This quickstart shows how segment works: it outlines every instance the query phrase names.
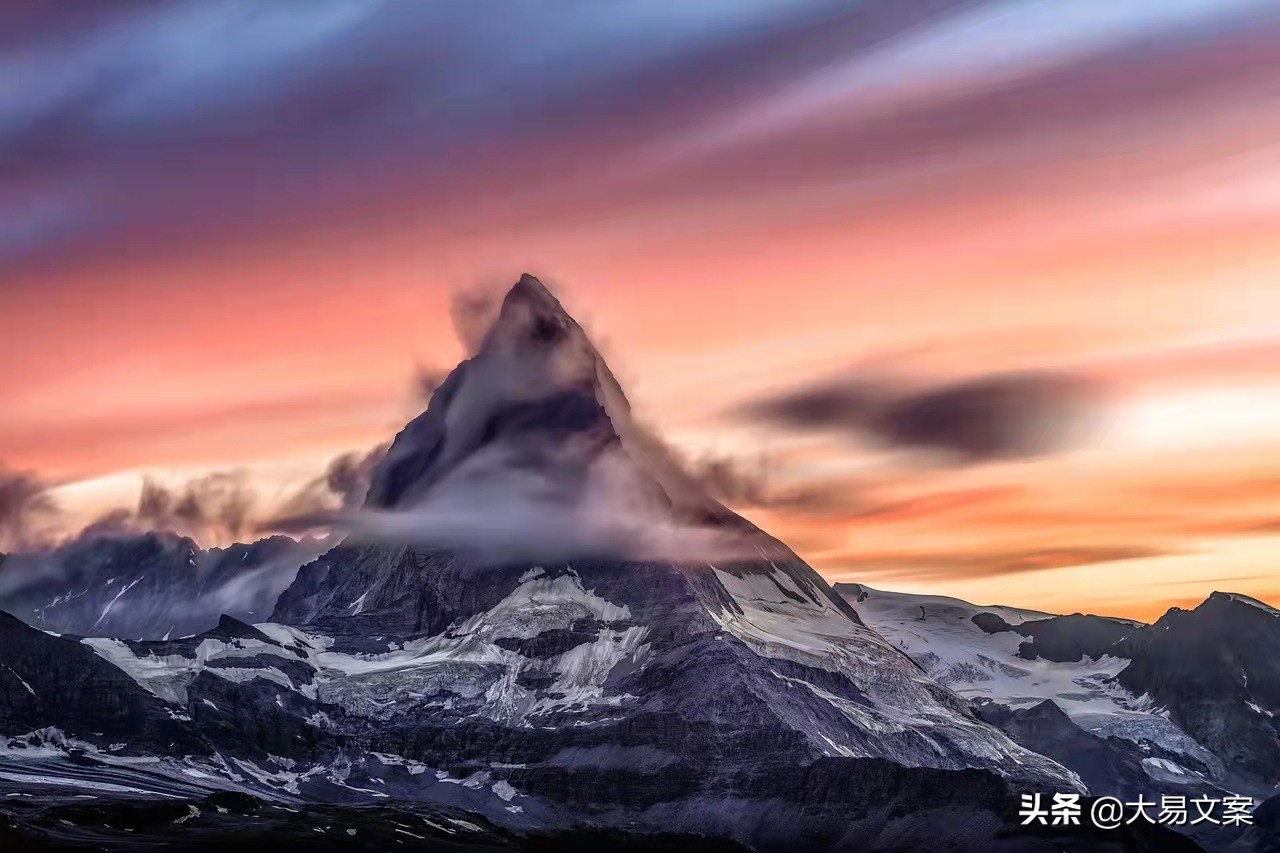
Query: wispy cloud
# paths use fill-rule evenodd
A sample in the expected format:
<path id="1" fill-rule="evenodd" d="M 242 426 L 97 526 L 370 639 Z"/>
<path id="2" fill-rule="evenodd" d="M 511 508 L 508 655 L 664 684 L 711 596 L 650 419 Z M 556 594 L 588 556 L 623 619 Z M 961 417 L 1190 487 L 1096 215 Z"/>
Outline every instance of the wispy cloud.
<path id="1" fill-rule="evenodd" d="M 0 552 L 39 546 L 47 541 L 50 534 L 49 525 L 58 508 L 50 492 L 50 485 L 35 474 L 9 470 L 0 466 Z"/>
<path id="2" fill-rule="evenodd" d="M 814 564 L 848 578 L 884 578 L 926 581 L 935 580 L 980 579 L 1090 565 L 1158 557 L 1182 552 L 1161 550 L 1142 545 L 1095 546 L 1087 545 L 1023 550 L 976 549 L 956 552 L 939 551 L 893 553 L 887 554 L 851 552 L 833 555 L 820 555 L 813 560 Z"/>
<path id="3" fill-rule="evenodd" d="M 1101 387 L 1085 378 L 1064 374 L 1030 373 L 986 376 L 932 387 L 900 388 L 855 378 L 833 380 L 742 406 L 739 415 L 800 430 L 815 430 L 864 437 L 892 448 L 936 452 L 955 462 L 972 463 L 1040 456 L 1071 448 L 1087 440 L 1100 413 L 1105 395 Z"/>
<path id="4" fill-rule="evenodd" d="M 1008 151 L 1010 120 L 1057 125 L 1095 88 L 1095 61 L 1143 39 L 1170 45 L 1150 63 L 1177 76 L 1211 33 L 1272 25 L 1258 0 L 1139 2 L 1012 0 L 934 0 L 922 9 L 897 3 L 760 0 L 687 4 L 638 0 L 562 7 L 516 0 L 501 3 L 502 14 L 476 15 L 471 4 L 376 0 L 314 0 L 302 15 L 292 6 L 229 0 L 171 0 L 165 3 L 105 3 L 93 12 L 93 23 L 70 26 L 69 16 L 8 13 L 23 40 L 0 58 L 0 77 L 29 83 L 0 89 L 0 161 L 15 163 L 35 203 L 0 214 L 0 236 L 10 234 L 10 258 L 66 259 L 145 238 L 145 252 L 165 251 L 170 237 L 202 242 L 248 238 L 261 226 L 319 228 L 317 210 L 375 217 L 420 206 L 423 198 L 476 226 L 495 215 L 492 192 L 527 199 L 537 211 L 567 202 L 582 211 L 619 198 L 673 197 L 795 184 L 800 171 L 824 181 L 883 170 L 886 159 L 921 158 L 940 136 L 955 154 L 979 137 Z M 1111 96 L 1093 102 L 1094 116 L 1127 114 L 1147 99 L 1150 71 L 1110 75 Z M 49 214 L 68 182 L 82 191 L 73 228 Z M 1055 99 L 1054 111 L 1011 111 L 1007 99 Z M 663 151 L 666 174 L 644 177 L 645 152 Z M 829 150 L 816 150 L 805 128 L 819 120 Z M 892 99 L 893 114 L 868 114 L 876 93 Z M 760 134 L 789 136 L 788 146 L 760 148 Z M 1014 90 L 991 85 L 991 76 L 1024 84 Z M 1234 73 L 1226 69 L 1218 83 L 1229 88 Z"/>

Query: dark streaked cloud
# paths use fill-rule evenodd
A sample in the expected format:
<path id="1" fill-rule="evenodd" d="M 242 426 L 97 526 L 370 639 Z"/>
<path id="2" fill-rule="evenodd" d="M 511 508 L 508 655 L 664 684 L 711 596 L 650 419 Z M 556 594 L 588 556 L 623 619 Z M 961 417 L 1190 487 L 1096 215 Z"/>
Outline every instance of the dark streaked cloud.
<path id="1" fill-rule="evenodd" d="M 958 384 L 928 390 L 894 399 L 880 415 L 872 419 L 872 434 L 895 446 L 935 449 L 956 454 L 966 460 L 977 461 L 1035 456 L 1053 452 L 1079 443 L 1098 403 L 1099 391 L 1091 382 L 1068 376 L 1045 374 L 986 377 Z"/>
<path id="2" fill-rule="evenodd" d="M 844 432 L 890 448 L 937 452 L 956 462 L 971 463 L 1042 456 L 1076 446 L 1086 439 L 1102 407 L 1104 393 L 1096 383 L 1078 376 L 1050 373 L 1022 373 L 985 376 L 943 385 L 906 390 L 856 379 L 831 381 L 749 404 L 738 410 L 741 417 L 806 431 Z"/>
<path id="3" fill-rule="evenodd" d="M 583 124 L 598 124 L 598 109 L 636 97 L 667 68 L 806 26 L 840 13 L 838 0 L 716 2 L 691 10 L 639 0 L 603 4 L 508 1 L 494 14 L 477 14 L 473 3 L 406 0 L 315 0 L 301 7 L 242 0 L 171 0 L 152 4 L 112 4 L 89 25 L 68 15 L 18 15 L 24 43 L 0 57 L 0 76 L 27 83 L 0 91 L 0 164 L 0 197 L 44 213 L 38 223 L 15 205 L 0 221 L 0 239 L 12 259 L 57 248 L 119 248 L 124 238 L 141 234 L 210 237 L 212 232 L 301 217 L 315 225 L 316 211 L 399 192 L 459 207 L 482 176 L 463 169 L 509 162 L 512 151 L 563 160 L 538 149 L 538 140 L 566 136 Z M 0 11 L 0 32 L 12 13 Z"/>
<path id="4" fill-rule="evenodd" d="M 668 456 L 690 481 L 712 498 L 736 510 L 763 509 L 777 511 L 792 516 L 828 517 L 855 514 L 866 511 L 869 505 L 869 486 L 865 482 L 833 478 L 797 478 L 764 456 L 746 459 L 723 455 L 706 455 L 696 458 L 686 458 L 669 445 L 665 445 Z"/>
<path id="5" fill-rule="evenodd" d="M 861 507 L 843 515 L 842 519 L 853 521 L 872 521 L 878 523 L 891 523 L 901 521 L 913 521 L 946 513 L 999 504 L 1006 501 L 1015 500 L 1026 494 L 1027 489 L 1017 486 L 990 486 L 930 492 L 901 499 L 870 502 Z"/>

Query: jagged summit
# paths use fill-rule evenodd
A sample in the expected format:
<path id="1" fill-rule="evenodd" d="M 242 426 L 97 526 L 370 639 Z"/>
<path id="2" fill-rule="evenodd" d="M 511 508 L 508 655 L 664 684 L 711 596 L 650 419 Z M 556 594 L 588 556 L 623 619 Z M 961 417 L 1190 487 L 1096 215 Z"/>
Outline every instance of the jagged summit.
<path id="1" fill-rule="evenodd" d="M 540 281 L 526 274 L 510 289 L 478 352 L 452 370 L 424 411 L 397 435 L 372 478 L 365 509 L 396 515 L 396 524 L 406 535 L 397 540 L 421 560 L 429 552 L 467 571 L 491 569 L 495 558 L 472 554 L 466 545 L 525 538 L 538 541 L 525 550 L 517 540 L 500 561 L 517 565 L 543 560 L 547 551 L 641 562 L 653 555 L 652 541 L 670 539 L 704 571 L 708 562 L 773 561 L 797 566 L 804 586 L 857 625 L 858 617 L 830 587 L 787 548 L 717 502 L 682 467 L 658 438 L 635 423 L 622 389 L 580 325 Z M 305 597 L 312 601 L 299 611 L 298 593 L 312 567 L 280 598 L 274 618 L 290 621 L 356 615 L 370 617 L 389 608 L 404 615 L 409 589 L 393 583 L 369 584 L 359 573 L 332 578 L 343 590 L 336 593 L 331 582 Z M 435 529 L 435 518 L 486 528 L 473 543 L 460 544 L 453 528 L 437 539 L 422 530 Z M 413 631 L 424 627 L 419 606 L 414 604 Z M 574 548 L 556 549 L 556 537 L 577 543 Z"/>
<path id="2" fill-rule="evenodd" d="M 584 332 L 542 283 L 527 273 L 510 289 L 478 352 L 453 370 L 433 396 L 427 410 L 400 432 L 372 480 L 366 504 L 379 509 L 413 503 L 477 454 L 488 460 L 507 452 L 526 468 L 535 467 L 541 459 L 559 467 L 565 461 L 544 459 L 553 449 L 573 440 L 574 454 L 586 460 L 623 441 L 630 428 L 629 408 L 624 395 Z"/>
<path id="3" fill-rule="evenodd" d="M 373 475 L 366 505 L 379 510 L 419 503 L 449 478 L 489 477 L 497 467 L 505 477 L 515 467 L 526 473 L 550 472 L 558 487 L 594 485 L 603 477 L 628 479 L 628 489 L 653 496 L 683 521 L 751 528 L 747 522 L 726 509 L 687 473 L 665 444 L 635 420 L 625 393 L 590 338 L 543 283 L 526 273 L 508 292 L 476 355 L 458 365 L 438 388 L 426 410 L 397 435 L 385 459 Z"/>
<path id="4" fill-rule="evenodd" d="M 516 319 L 517 312 L 525 312 L 525 316 L 540 319 L 544 324 L 540 330 L 541 334 L 533 336 L 548 339 L 555 336 L 555 328 L 567 333 L 571 330 L 581 331 L 577 324 L 549 288 L 533 275 L 524 273 L 508 291 L 503 300 L 497 320 L 491 333 L 505 331 L 504 316 L 510 322 Z"/>
<path id="5" fill-rule="evenodd" d="M 529 273 L 522 273 L 519 279 L 512 287 L 508 293 L 508 298 L 518 298 L 538 302 L 563 314 L 565 313 L 560 303 L 548 288 L 535 276 Z"/>
<path id="6" fill-rule="evenodd" d="M 571 344 L 580 348 L 583 362 L 599 359 L 584 332 L 546 285 L 533 276 L 526 273 L 508 290 L 479 350 L 480 355 L 499 349 L 515 349 L 526 355 L 535 355 L 538 350 L 544 351 Z"/>
<path id="7" fill-rule="evenodd" d="M 1253 597 L 1239 593 L 1215 591 L 1209 596 L 1209 600 L 1223 601 L 1250 606 L 1269 615 L 1280 617 L 1280 611 L 1273 607 Z"/>

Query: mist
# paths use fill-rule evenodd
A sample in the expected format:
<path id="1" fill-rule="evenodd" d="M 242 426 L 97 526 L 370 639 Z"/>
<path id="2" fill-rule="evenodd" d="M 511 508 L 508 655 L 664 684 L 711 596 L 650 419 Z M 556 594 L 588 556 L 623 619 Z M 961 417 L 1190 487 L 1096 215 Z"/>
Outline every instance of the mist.
<path id="1" fill-rule="evenodd" d="M 58 513 L 58 507 L 50 492 L 50 484 L 32 473 L 9 470 L 0 465 L 0 552 L 20 550 L 44 546 L 50 539 L 49 523 Z"/>

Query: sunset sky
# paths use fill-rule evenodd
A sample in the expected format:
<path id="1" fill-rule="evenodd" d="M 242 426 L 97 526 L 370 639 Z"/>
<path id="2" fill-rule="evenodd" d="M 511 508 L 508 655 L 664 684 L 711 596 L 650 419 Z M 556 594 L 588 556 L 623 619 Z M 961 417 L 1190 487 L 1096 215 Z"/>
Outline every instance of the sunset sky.
<path id="1" fill-rule="evenodd" d="M 450 322 L 450 293 L 538 274 L 592 334 L 642 418 L 691 459 L 729 459 L 765 474 L 772 490 L 822 490 L 820 505 L 744 501 L 743 512 L 791 545 L 827 578 L 1029 607 L 1150 618 L 1224 588 L 1280 603 L 1280 15 L 1273 0 L 663 0 L 452 2 L 348 0 L 117 0 L 62 5 L 24 0 L 0 10 L 0 465 L 46 481 L 60 509 L 44 521 L 69 533 L 114 505 L 134 502 L 143 475 L 171 484 L 217 472 L 239 472 L 269 505 L 319 473 L 335 455 L 388 440 L 422 405 L 412 390 L 416 372 L 450 367 L 465 355 Z M 1087 442 L 1013 458 L 944 458 L 851 429 L 805 427 L 750 415 L 752 404 L 828 383 L 872 383 L 902 396 L 1021 370 L 1080 378 L 1102 399 Z"/>

